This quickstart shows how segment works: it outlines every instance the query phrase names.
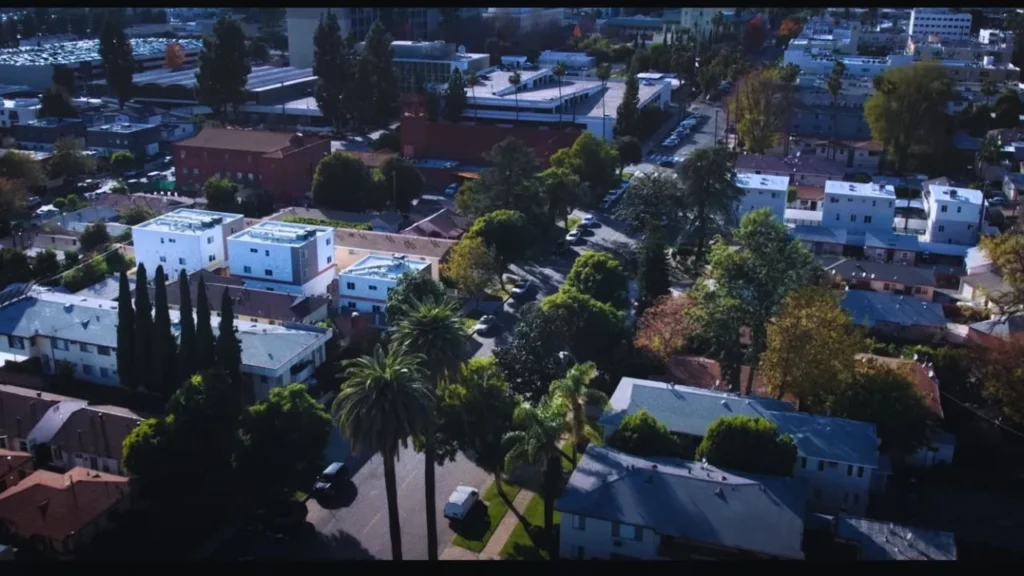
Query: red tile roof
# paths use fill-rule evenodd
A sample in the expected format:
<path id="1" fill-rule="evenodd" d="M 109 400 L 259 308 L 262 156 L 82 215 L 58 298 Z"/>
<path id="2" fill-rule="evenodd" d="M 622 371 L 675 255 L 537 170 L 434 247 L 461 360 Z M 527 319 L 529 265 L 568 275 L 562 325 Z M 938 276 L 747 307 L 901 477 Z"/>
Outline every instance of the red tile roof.
<path id="1" fill-rule="evenodd" d="M 669 375 L 675 383 L 709 390 L 726 391 L 729 383 L 722 381 L 720 363 L 714 360 L 704 357 L 688 355 L 676 355 L 670 361 L 668 367 Z M 774 397 L 769 391 L 759 373 L 755 372 L 752 393 L 757 396 Z M 743 366 L 741 370 L 740 380 L 741 390 L 746 384 L 749 373 L 749 367 Z M 795 402 L 795 399 L 787 395 L 783 398 L 788 401 Z"/>
<path id="2" fill-rule="evenodd" d="M 177 143 L 177 147 L 188 147 L 240 151 L 268 154 L 278 153 L 293 146 L 292 139 L 296 134 L 289 132 L 283 132 L 207 127 L 194 137 Z M 308 135 L 303 135 L 303 145 L 307 145 L 315 141 L 320 141 L 319 137 Z"/>
<path id="3" fill-rule="evenodd" d="M 0 449 L 0 482 L 7 487 L 12 487 L 22 479 L 15 473 L 20 470 L 27 474 L 32 472 L 33 468 L 30 462 L 32 462 L 32 455 L 26 452 L 22 452 Z"/>
<path id="4" fill-rule="evenodd" d="M 909 359 L 893 358 L 867 354 L 858 354 L 857 359 L 862 360 L 874 360 L 903 374 L 909 379 L 930 409 L 934 413 L 941 419 L 944 417 L 941 402 L 938 382 L 930 374 L 931 370 L 927 367 L 916 361 Z"/>
<path id="5" fill-rule="evenodd" d="M 81 530 L 117 504 L 129 491 L 129 478 L 98 472 L 77 466 L 64 475 L 42 470 L 35 472 L 15 486 L 0 494 L 0 521 L 21 537 L 39 536 L 60 541 Z"/>

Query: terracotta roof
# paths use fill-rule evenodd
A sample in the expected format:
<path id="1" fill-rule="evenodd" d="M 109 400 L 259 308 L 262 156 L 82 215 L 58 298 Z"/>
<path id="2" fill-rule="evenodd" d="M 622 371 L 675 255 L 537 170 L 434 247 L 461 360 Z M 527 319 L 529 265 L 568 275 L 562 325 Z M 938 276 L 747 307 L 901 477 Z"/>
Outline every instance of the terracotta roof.
<path id="1" fill-rule="evenodd" d="M 455 240 L 462 236 L 469 226 L 469 219 L 448 209 L 442 209 L 436 213 L 416 223 L 402 231 L 400 234 L 431 238 L 443 238 Z"/>
<path id="2" fill-rule="evenodd" d="M 357 231 L 346 229 L 336 229 L 336 244 L 338 248 L 347 248 L 412 255 L 440 259 L 457 243 L 452 240 L 448 240 L 432 238 L 424 238 L 377 232 Z"/>
<path id="3" fill-rule="evenodd" d="M 384 150 L 376 152 L 365 152 L 348 150 L 344 150 L 343 152 L 359 159 L 368 167 L 373 168 L 379 167 L 384 161 L 397 155 L 396 153 L 389 150 Z"/>
<path id="4" fill-rule="evenodd" d="M 807 201 L 820 201 L 824 199 L 824 186 L 813 186 L 799 185 L 796 186 L 797 192 L 797 199 Z"/>
<path id="5" fill-rule="evenodd" d="M 50 443 L 59 447 L 66 452 L 77 452 L 95 455 L 120 461 L 122 457 L 122 443 L 131 431 L 143 421 L 145 417 L 128 409 L 111 406 L 86 406 L 72 413 L 53 437 Z"/>
<path id="6" fill-rule="evenodd" d="M 158 214 L 166 213 L 181 207 L 188 203 L 180 200 L 137 194 L 133 195 L 109 194 L 103 194 L 96 202 L 97 205 L 111 208 L 120 212 L 125 211 L 133 207 L 142 207 Z"/>
<path id="7" fill-rule="evenodd" d="M 238 278 L 221 276 L 205 270 L 201 270 L 189 275 L 189 281 L 192 303 L 196 303 L 198 295 L 198 284 L 200 276 L 204 279 L 207 287 L 207 295 L 210 302 L 220 303 L 226 290 L 234 302 L 234 312 L 237 318 L 256 317 L 285 322 L 300 322 L 315 311 L 329 305 L 330 300 L 326 297 L 316 296 L 298 296 L 282 292 L 276 292 L 246 288 Z M 173 307 L 180 307 L 180 290 L 176 281 L 167 284 L 168 304 Z M 155 298 L 155 288 L 150 287 L 151 298 Z"/>
<path id="8" fill-rule="evenodd" d="M 0 494 L 0 520 L 21 537 L 40 536 L 51 540 L 62 541 L 72 534 L 80 531 L 114 506 L 129 492 L 128 478 L 98 472 L 77 466 L 64 475 L 42 470 L 35 472 L 15 486 Z"/>
<path id="9" fill-rule="evenodd" d="M 676 355 L 670 361 L 668 367 L 669 375 L 675 383 L 708 390 L 727 391 L 728 384 L 722 380 L 720 363 L 714 360 L 704 357 L 688 355 Z M 752 393 L 757 396 L 774 397 L 768 390 L 759 373 L 755 372 Z M 743 366 L 741 370 L 740 383 L 742 389 L 749 375 L 749 367 Z M 795 398 L 786 394 L 783 399 L 795 403 Z"/>
<path id="10" fill-rule="evenodd" d="M 175 146 L 241 151 L 271 154 L 293 146 L 291 141 L 295 134 L 290 132 L 281 132 L 207 127 L 194 137 L 178 142 Z M 311 135 L 303 135 L 304 139 L 315 139 L 319 142 L 319 138 Z M 314 140 L 306 140 L 310 143 Z"/>
<path id="11" fill-rule="evenodd" d="M 27 438 L 30 432 L 50 408 L 60 402 L 77 399 L 35 390 L 0 384 L 0 434 L 20 438 Z"/>
<path id="12" fill-rule="evenodd" d="M 857 359 L 862 360 L 874 360 L 903 374 L 909 379 L 930 409 L 934 413 L 941 419 L 944 417 L 941 402 L 938 382 L 930 374 L 931 370 L 920 363 L 911 359 L 893 358 L 867 354 L 858 354 Z"/>
<path id="13" fill-rule="evenodd" d="M 0 449 L 0 480 L 5 486 L 10 487 L 16 485 L 21 479 L 15 473 L 18 469 L 28 473 L 32 471 L 32 466 L 28 463 L 33 460 L 32 455 L 26 452 L 22 452 L 3 449 Z"/>

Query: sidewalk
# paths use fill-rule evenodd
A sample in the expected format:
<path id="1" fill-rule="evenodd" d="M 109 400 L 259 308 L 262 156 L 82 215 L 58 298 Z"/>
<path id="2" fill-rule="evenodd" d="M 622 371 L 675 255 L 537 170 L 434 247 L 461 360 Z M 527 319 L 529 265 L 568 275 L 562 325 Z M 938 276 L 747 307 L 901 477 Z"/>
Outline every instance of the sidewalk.
<path id="1" fill-rule="evenodd" d="M 500 560 L 500 552 L 508 540 L 518 523 L 518 518 L 511 510 L 507 512 L 498 526 L 494 531 L 490 539 L 485 547 L 479 555 L 479 559 L 484 560 Z M 526 489 L 522 489 L 513 501 L 513 505 L 518 512 L 523 513 L 527 505 L 534 495 L 534 493 Z"/>

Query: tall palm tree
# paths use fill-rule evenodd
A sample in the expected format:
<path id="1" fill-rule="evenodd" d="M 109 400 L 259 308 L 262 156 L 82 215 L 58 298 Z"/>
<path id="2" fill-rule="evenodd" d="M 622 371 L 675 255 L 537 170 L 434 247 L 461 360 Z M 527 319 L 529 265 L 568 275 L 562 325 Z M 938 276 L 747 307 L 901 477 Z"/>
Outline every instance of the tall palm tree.
<path id="1" fill-rule="evenodd" d="M 732 159 L 727 149 L 722 146 L 707 146 L 696 149 L 675 169 L 682 186 L 682 203 L 692 227 L 695 242 L 694 265 L 698 271 L 702 266 L 711 229 L 719 220 L 726 220 L 733 216 L 735 207 L 743 192 L 734 183 L 735 176 Z"/>
<path id="2" fill-rule="evenodd" d="M 553 507 L 561 477 L 561 458 L 569 458 L 558 447 L 565 425 L 565 416 L 558 405 L 545 396 L 538 405 L 523 404 L 516 409 L 513 419 L 515 430 L 506 434 L 502 442 L 507 450 L 506 459 L 506 469 L 510 470 L 517 465 L 524 464 L 537 466 L 542 470 L 544 478 L 542 493 L 544 501 L 544 546 L 548 549 L 549 557 L 554 558 L 556 554 L 552 530 L 553 526 Z"/>
<path id="3" fill-rule="evenodd" d="M 564 62 L 558 62 L 552 69 L 552 73 L 555 77 L 558 84 L 559 100 L 558 108 L 559 112 L 559 125 L 561 128 L 564 103 L 562 101 L 562 80 L 567 72 L 567 68 Z"/>
<path id="4" fill-rule="evenodd" d="M 402 312 L 403 320 L 395 327 L 393 337 L 395 343 L 420 357 L 420 366 L 426 373 L 430 387 L 435 392 L 440 381 L 448 375 L 456 373 L 460 362 L 464 357 L 466 334 L 461 324 L 457 305 L 453 301 L 428 299 L 422 302 L 415 301 Z M 426 424 L 423 437 L 425 461 L 424 481 L 427 522 L 428 560 L 437 560 L 436 489 L 435 481 L 436 451 L 436 419 L 432 413 Z"/>
<path id="5" fill-rule="evenodd" d="M 991 98 L 999 93 L 999 86 L 993 79 L 986 79 L 981 84 L 980 90 L 983 96 L 985 96 L 986 101 L 986 105 L 991 105 Z"/>
<path id="6" fill-rule="evenodd" d="M 473 114 L 474 118 L 477 118 L 478 112 L 476 107 L 475 98 L 475 84 L 477 83 L 478 79 L 477 75 L 475 71 L 470 71 L 467 76 L 466 81 L 470 88 L 472 96 L 474 100 L 474 105 Z"/>
<path id="7" fill-rule="evenodd" d="M 611 66 L 607 63 L 598 64 L 596 71 L 596 76 L 602 84 L 602 138 L 607 142 L 606 133 L 607 117 L 605 103 L 607 92 L 607 83 L 611 76 Z"/>
<path id="8" fill-rule="evenodd" d="M 425 382 L 425 374 L 420 366 L 422 359 L 397 345 L 386 349 L 379 344 L 371 355 L 347 361 L 343 364 L 346 380 L 332 406 L 333 420 L 358 454 L 379 453 L 383 461 L 385 485 L 393 560 L 402 560 L 402 550 L 395 470 L 395 464 L 400 448 L 407 446 L 408 438 L 422 433 L 434 410 L 434 397 Z"/>
<path id="9" fill-rule="evenodd" d="M 565 411 L 569 413 L 568 425 L 570 437 L 572 441 L 572 460 L 574 464 L 577 460 L 577 451 L 588 441 L 594 442 L 599 441 L 600 435 L 587 422 L 585 410 L 587 405 L 594 405 L 604 408 L 609 402 L 608 396 L 602 392 L 589 387 L 592 380 L 597 375 L 597 368 L 593 362 L 574 365 L 567 373 L 565 378 L 554 381 L 549 388 L 549 394 L 554 402 L 559 403 Z"/>
<path id="10" fill-rule="evenodd" d="M 515 106 L 516 110 L 516 120 L 518 121 L 519 117 L 518 102 L 518 87 L 521 83 L 522 79 L 521 75 L 519 71 L 514 71 L 509 77 L 508 81 L 510 85 L 514 87 Z"/>
<path id="11" fill-rule="evenodd" d="M 836 153 L 835 146 L 835 138 L 837 127 L 837 113 L 838 99 L 841 94 L 843 87 L 843 83 L 842 78 L 846 70 L 845 64 L 837 59 L 827 81 L 827 89 L 832 98 L 832 131 L 830 145 L 832 159 L 835 160 Z"/>

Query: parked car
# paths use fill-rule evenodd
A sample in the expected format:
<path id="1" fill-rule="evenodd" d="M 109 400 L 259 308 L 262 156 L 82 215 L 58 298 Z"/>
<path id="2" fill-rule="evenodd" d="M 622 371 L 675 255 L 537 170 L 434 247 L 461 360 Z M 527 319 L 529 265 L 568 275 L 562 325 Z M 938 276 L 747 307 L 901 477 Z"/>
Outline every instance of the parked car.
<path id="1" fill-rule="evenodd" d="M 659 163 L 659 167 L 660 166 L 664 168 L 670 168 L 670 169 L 675 167 L 675 162 L 671 161 L 664 161 Z"/>
<path id="2" fill-rule="evenodd" d="M 523 280 L 515 284 L 511 291 L 511 295 L 514 297 L 523 297 L 528 295 L 532 292 L 533 286 L 531 282 L 527 280 Z"/>
<path id="3" fill-rule="evenodd" d="M 459 184 L 453 183 L 446 187 L 444 194 L 448 196 L 453 196 L 458 192 Z"/>
<path id="4" fill-rule="evenodd" d="M 592 215 L 586 215 L 580 223 L 579 226 L 586 227 L 584 228 L 589 228 L 593 227 L 596 222 L 596 218 Z"/>
<path id="5" fill-rule="evenodd" d="M 486 315 L 481 317 L 477 324 L 473 328 L 473 334 L 484 334 L 488 332 L 497 325 L 497 321 L 496 317 L 490 315 Z"/>
<path id="6" fill-rule="evenodd" d="M 336 462 L 332 462 L 321 474 L 314 485 L 314 494 L 328 494 L 336 492 L 340 485 L 350 479 L 350 471 L 344 463 Z"/>
<path id="7" fill-rule="evenodd" d="M 26 199 L 25 204 L 25 208 L 32 209 L 41 206 L 42 200 L 37 196 L 31 196 Z"/>
<path id="8" fill-rule="evenodd" d="M 465 486 L 458 486 L 449 498 L 444 508 L 444 517 L 450 520 L 461 520 L 465 518 L 473 507 L 479 500 L 479 495 L 477 490 L 473 488 Z"/>
<path id="9" fill-rule="evenodd" d="M 996 197 L 986 200 L 990 206 L 1004 206 L 1009 204 L 1009 200 L 1004 197 Z"/>
<path id="10" fill-rule="evenodd" d="M 572 230 L 567 234 L 565 238 L 566 242 L 572 245 L 577 243 L 581 238 L 581 234 L 579 230 Z"/>
<path id="11" fill-rule="evenodd" d="M 665 147 L 673 147 L 677 146 L 680 142 L 678 138 L 674 137 L 671 137 L 667 139 L 661 144 Z"/>

